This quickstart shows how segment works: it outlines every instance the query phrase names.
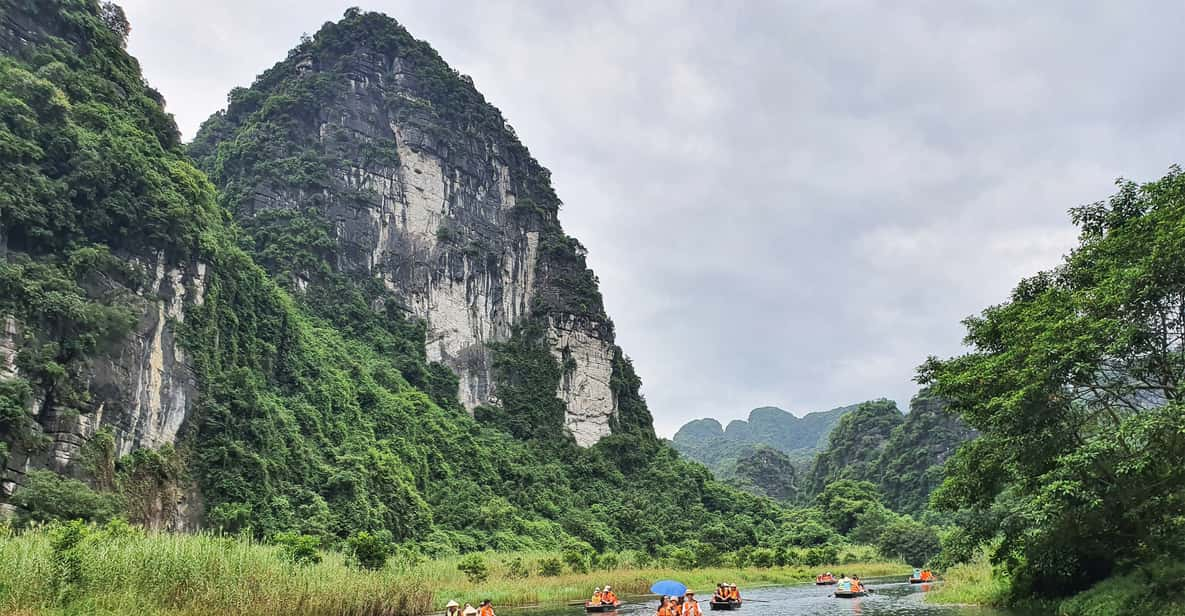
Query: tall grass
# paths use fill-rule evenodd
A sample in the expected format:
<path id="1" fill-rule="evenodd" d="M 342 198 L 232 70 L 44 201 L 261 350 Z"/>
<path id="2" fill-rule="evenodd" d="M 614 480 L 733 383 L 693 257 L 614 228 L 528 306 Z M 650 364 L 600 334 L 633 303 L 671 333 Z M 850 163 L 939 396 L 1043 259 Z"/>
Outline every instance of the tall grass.
<path id="1" fill-rule="evenodd" d="M 64 584 L 46 531 L 34 530 L 0 541 L 0 567 L 6 574 L 0 585 L 0 613 L 52 613 L 61 608 L 69 608 L 69 612 L 156 615 L 286 615 L 291 614 L 373 616 L 427 613 L 432 607 L 432 592 L 412 576 L 391 571 L 370 572 L 349 568 L 340 554 L 326 553 L 322 562 L 309 567 L 286 562 L 277 549 L 246 540 L 205 535 L 135 534 L 122 537 L 91 535 L 77 550 L 81 574 L 78 579 Z"/>
<path id="2" fill-rule="evenodd" d="M 942 583 L 926 594 L 926 600 L 934 603 L 991 606 L 999 606 L 1004 604 L 1008 596 L 1010 588 L 1008 580 L 1003 576 L 996 573 L 985 552 L 971 562 L 953 566 L 941 574 Z"/>
<path id="3" fill-rule="evenodd" d="M 708 591 L 719 581 L 726 579 L 743 587 L 810 581 L 820 568 L 840 568 L 839 564 L 813 568 L 803 567 L 677 570 L 664 568 L 617 568 L 610 570 L 545 577 L 538 574 L 540 561 L 557 556 L 548 553 L 484 554 L 491 575 L 485 581 L 470 581 L 457 569 L 458 557 L 415 563 L 393 561 L 380 571 L 365 571 L 350 565 L 341 553 L 325 551 L 319 564 L 299 565 L 288 561 L 279 548 L 242 538 L 198 535 L 91 532 L 69 555 L 77 565 L 71 570 L 60 553 L 53 550 L 49 531 L 41 527 L 15 535 L 0 536 L 0 614 L 42 615 L 76 613 L 187 616 L 231 615 L 274 616 L 295 614 L 360 616 L 413 615 L 439 610 L 448 599 L 475 603 L 487 597 L 500 607 L 585 599 L 596 585 L 612 584 L 619 594 L 642 594 L 656 578 L 677 578 L 700 591 Z M 899 574 L 909 569 L 901 563 L 847 563 L 841 568 L 866 576 Z M 512 577 L 509 562 L 521 558 L 531 575 L 525 579 Z"/>

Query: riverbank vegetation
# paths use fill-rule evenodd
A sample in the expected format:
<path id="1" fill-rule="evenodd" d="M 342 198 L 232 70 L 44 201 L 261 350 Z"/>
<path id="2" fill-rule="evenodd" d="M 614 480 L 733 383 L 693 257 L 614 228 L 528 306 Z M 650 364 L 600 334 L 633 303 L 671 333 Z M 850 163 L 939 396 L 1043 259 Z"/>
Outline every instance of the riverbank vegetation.
<path id="1" fill-rule="evenodd" d="M 941 583 L 937 585 L 926 594 L 926 600 L 933 603 L 946 604 L 992 606 L 1000 606 L 1007 603 L 1010 589 L 1007 578 L 996 573 L 986 553 L 982 553 L 972 561 L 952 565 L 941 573 Z"/>
<path id="2" fill-rule="evenodd" d="M 118 521 L 101 526 L 72 523 L 57 523 L 16 533 L 8 528 L 0 529 L 0 569 L 7 573 L 0 581 L 0 613 L 32 614 L 91 613 L 158 615 L 421 614 L 440 608 L 450 599 L 475 603 L 489 597 L 498 607 L 584 599 L 596 585 L 612 584 L 622 595 L 643 593 L 656 578 L 676 578 L 708 593 L 717 581 L 727 579 L 745 588 L 810 581 L 820 567 L 801 564 L 755 566 L 733 562 L 727 567 L 689 568 L 669 558 L 655 558 L 636 552 L 604 553 L 588 564 L 576 562 L 563 552 L 475 553 L 465 557 L 426 559 L 407 553 L 394 555 L 372 570 L 363 564 L 357 551 L 305 549 L 293 544 L 262 544 L 248 537 L 222 537 L 205 534 L 148 533 Z M 904 574 L 906 564 L 883 561 L 870 546 L 847 546 L 830 565 L 867 576 Z"/>
<path id="3" fill-rule="evenodd" d="M 1110 200 L 1072 209 L 1071 216 L 1080 229 L 1080 242 L 1059 267 L 1022 280 L 1007 301 L 966 320 L 970 353 L 947 360 L 931 359 L 920 369 L 920 379 L 980 434 L 947 463 L 945 483 L 933 494 L 932 504 L 954 516 L 960 529 L 946 537 L 942 562 L 968 561 L 987 545 L 993 574 L 985 579 L 982 568 L 973 572 L 985 586 L 984 596 L 1004 595 L 1004 602 L 1061 601 L 1065 614 L 1158 614 L 1141 606 L 1182 601 L 1178 582 L 1158 586 L 1160 571 L 1180 572 L 1180 567 L 1150 564 L 1185 562 L 1185 350 L 1185 175 L 1176 167 L 1162 179 L 1142 185 L 1124 181 Z"/>
<path id="4" fill-rule="evenodd" d="M 1161 563 L 1141 566 L 1130 573 L 1109 578 L 1097 584 L 1088 590 L 1063 600 L 1016 599 L 1010 588 L 1010 578 L 983 553 L 973 561 L 952 566 L 943 573 L 942 582 L 926 593 L 926 601 L 937 604 L 995 606 L 1016 605 L 1059 616 L 1115 616 L 1153 614 L 1160 616 L 1185 616 L 1185 592 L 1180 585 L 1185 578 L 1185 565 L 1177 563 Z"/>

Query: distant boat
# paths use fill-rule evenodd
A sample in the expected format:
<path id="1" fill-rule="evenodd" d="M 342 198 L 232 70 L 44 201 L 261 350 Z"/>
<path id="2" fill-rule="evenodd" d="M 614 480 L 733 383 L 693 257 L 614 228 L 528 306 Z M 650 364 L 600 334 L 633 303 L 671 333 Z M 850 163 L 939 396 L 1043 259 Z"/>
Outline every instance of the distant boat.
<path id="1" fill-rule="evenodd" d="M 837 584 L 838 580 L 834 576 L 820 575 L 817 576 L 815 581 L 816 585 L 832 585 Z"/>
<path id="2" fill-rule="evenodd" d="M 617 610 L 621 602 L 607 603 L 599 603 L 585 602 L 585 608 L 586 612 L 593 613 L 598 613 L 611 612 Z"/>
<path id="3" fill-rule="evenodd" d="M 733 601 L 710 601 L 709 605 L 711 610 L 735 610 L 740 608 L 742 604 L 742 601 Z"/>
<path id="4" fill-rule="evenodd" d="M 837 590 L 834 594 L 835 597 L 840 598 L 851 598 L 867 596 L 868 594 L 867 590 L 853 591 L 849 591 Z"/>

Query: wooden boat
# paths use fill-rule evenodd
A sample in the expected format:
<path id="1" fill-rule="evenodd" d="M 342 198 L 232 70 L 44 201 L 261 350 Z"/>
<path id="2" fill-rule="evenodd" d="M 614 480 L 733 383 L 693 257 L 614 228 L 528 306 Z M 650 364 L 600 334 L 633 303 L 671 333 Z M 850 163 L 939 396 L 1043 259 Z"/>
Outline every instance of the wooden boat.
<path id="1" fill-rule="evenodd" d="M 927 582 L 927 580 L 923 580 L 922 578 L 918 578 L 910 577 L 908 581 L 909 581 L 910 584 L 918 584 Z"/>
<path id="2" fill-rule="evenodd" d="M 840 598 L 853 598 L 867 596 L 868 594 L 867 590 L 853 591 L 849 591 L 837 590 L 834 594 L 835 597 Z"/>
<path id="3" fill-rule="evenodd" d="M 709 606 L 711 610 L 735 610 L 740 608 L 742 604 L 742 601 L 710 601 Z"/>
<path id="4" fill-rule="evenodd" d="M 585 608 L 586 612 L 593 613 L 600 613 L 616 611 L 620 604 L 620 602 L 610 603 L 599 603 L 585 602 Z"/>

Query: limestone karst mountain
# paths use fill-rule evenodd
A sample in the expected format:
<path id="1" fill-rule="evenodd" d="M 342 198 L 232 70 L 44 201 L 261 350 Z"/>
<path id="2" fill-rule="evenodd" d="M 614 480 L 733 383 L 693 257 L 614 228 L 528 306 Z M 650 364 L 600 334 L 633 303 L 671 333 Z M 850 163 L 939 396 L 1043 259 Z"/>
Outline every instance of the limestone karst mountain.
<path id="1" fill-rule="evenodd" d="M 557 217 L 561 202 L 549 184 L 549 173 L 533 159 L 499 111 L 484 100 L 470 79 L 451 70 L 427 43 L 416 40 L 385 16 L 351 10 L 341 23 L 330 23 L 259 77 L 253 86 L 232 91 L 227 109 L 207 120 L 188 150 L 223 192 L 223 203 L 252 234 L 264 265 L 295 293 L 317 294 L 341 277 L 348 285 L 373 289 L 369 301 L 388 301 L 426 325 L 427 359 L 444 364 L 459 376 L 458 399 L 469 411 L 504 399 L 490 345 L 515 340 L 545 346 L 564 369 L 556 394 L 563 403 L 563 428 L 585 447 L 609 434 L 622 409 L 612 382 L 624 378 L 626 369 L 592 272 L 585 265 L 583 246 L 563 232 Z M 624 419 L 640 426 L 650 422 L 645 413 Z M 295 240 L 312 234 L 319 239 L 311 245 Z"/>
<path id="2" fill-rule="evenodd" d="M 91 0 L 51 0 L 37 3 L 0 1 L 0 94 L 6 117 L 0 129 L 0 455 L 4 467 L 0 506 L 21 516 L 101 519 L 116 513 L 155 528 L 213 527 L 265 537 L 284 530 L 340 539 L 364 529 L 432 555 L 484 549 L 555 549 L 575 542 L 601 551 L 690 540 L 699 529 L 774 517 L 776 504 L 722 486 L 656 438 L 636 373 L 619 347 L 580 243 L 563 233 L 548 175 L 471 83 L 389 17 L 350 9 L 341 21 L 326 24 L 248 88 L 236 89 L 188 148 L 124 45 L 130 27 L 118 6 Z"/>

